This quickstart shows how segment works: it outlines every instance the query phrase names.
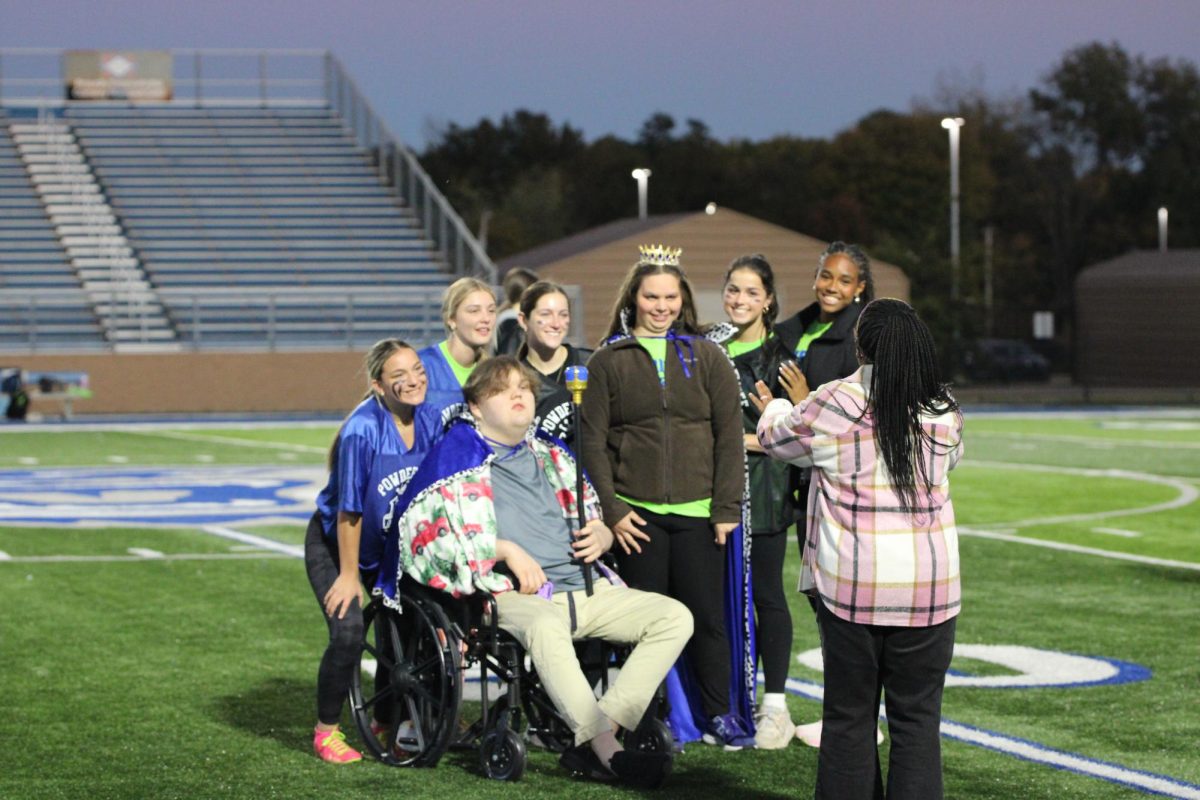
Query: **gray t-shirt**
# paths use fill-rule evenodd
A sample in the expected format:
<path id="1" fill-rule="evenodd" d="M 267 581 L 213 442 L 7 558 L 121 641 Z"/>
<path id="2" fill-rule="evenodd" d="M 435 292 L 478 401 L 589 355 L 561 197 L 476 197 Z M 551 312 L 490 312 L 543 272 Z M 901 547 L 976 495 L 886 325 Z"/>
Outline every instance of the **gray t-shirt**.
<path id="1" fill-rule="evenodd" d="M 579 565 L 571 563 L 571 532 L 577 525 L 570 525 L 563 515 L 561 507 L 548 480 L 542 471 L 533 452 L 526 443 L 515 450 L 506 446 L 492 444 L 497 457 L 492 463 L 492 475 L 494 503 L 499 538 L 516 543 L 539 564 L 557 591 L 584 588 L 584 578 Z"/>

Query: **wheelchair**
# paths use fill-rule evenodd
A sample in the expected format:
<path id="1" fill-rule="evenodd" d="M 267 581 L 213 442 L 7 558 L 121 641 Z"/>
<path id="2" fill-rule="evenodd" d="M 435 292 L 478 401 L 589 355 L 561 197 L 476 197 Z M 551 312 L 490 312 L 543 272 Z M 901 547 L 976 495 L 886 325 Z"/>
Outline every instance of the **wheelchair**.
<path id="1" fill-rule="evenodd" d="M 367 752 L 378 761 L 395 767 L 434 767 L 448 750 L 476 750 L 483 776 L 511 782 L 521 778 L 527 762 L 527 741 L 556 753 L 574 745 L 574 734 L 556 710 L 519 642 L 498 627 L 494 597 L 486 594 L 459 598 L 404 580 L 398 611 L 386 607 L 377 596 L 364 609 L 364 644 L 359 668 L 355 671 L 349 695 L 351 712 Z M 664 702 L 652 703 L 638 728 L 624 733 L 624 746 L 630 750 L 671 753 L 674 747 L 674 737 L 660 715 Z M 597 640 L 580 640 L 575 648 L 591 685 L 607 689 L 609 667 L 622 664 L 629 649 Z M 478 668 L 481 692 L 479 719 L 467 725 L 463 719 L 463 685 L 471 668 Z M 492 699 L 491 675 L 505 687 Z M 375 734 L 383 726 L 387 735 Z"/>

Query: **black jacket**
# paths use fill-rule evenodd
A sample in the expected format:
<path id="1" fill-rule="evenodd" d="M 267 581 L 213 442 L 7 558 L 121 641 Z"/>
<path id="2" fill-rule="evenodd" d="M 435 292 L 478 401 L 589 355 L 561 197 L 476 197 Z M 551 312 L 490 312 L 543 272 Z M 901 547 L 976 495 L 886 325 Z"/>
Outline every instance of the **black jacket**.
<path id="1" fill-rule="evenodd" d="M 571 396 L 565 386 L 564 374 L 566 367 L 585 365 L 592 354 L 592 350 L 575 348 L 566 342 L 567 356 L 562 366 L 554 376 L 542 375 L 537 395 L 534 424 L 542 431 L 575 449 L 575 427 Z M 522 347 L 520 361 L 533 369 L 529 363 L 526 350 Z"/>
<path id="2" fill-rule="evenodd" d="M 854 339 L 854 329 L 862 308 L 861 303 L 851 303 L 838 314 L 830 328 L 811 343 L 801 367 L 809 387 L 815 391 L 820 385 L 849 376 L 859 368 Z M 820 306 L 814 302 L 791 317 L 775 326 L 776 335 L 789 353 L 794 353 L 795 347 L 807 327 L 819 318 Z"/>
<path id="3" fill-rule="evenodd" d="M 787 529 L 795 520 L 797 511 L 793 497 L 796 480 L 791 473 L 796 469 L 786 462 L 772 458 L 766 454 L 747 451 L 747 456 L 751 496 L 751 534 L 775 533 Z M 742 354 L 732 359 L 737 369 L 743 395 L 748 396 L 755 393 L 755 381 L 762 380 L 776 397 L 787 396 L 779 381 L 779 366 L 792 357 L 793 348 L 785 346 L 776 336 L 754 350 Z M 743 406 L 743 420 L 745 433 L 755 434 L 760 413 L 747 401 Z"/>
<path id="4" fill-rule="evenodd" d="M 852 375 L 860 366 L 857 359 L 854 330 L 864 304 L 852 302 L 839 313 L 828 330 L 810 343 L 801 367 L 810 390 L 815 391 L 820 385 Z M 814 302 L 775 327 L 776 335 L 789 353 L 794 355 L 796 345 L 807 327 L 819 318 L 820 306 Z M 795 468 L 790 473 L 793 482 L 791 494 L 799 505 L 799 523 L 802 527 L 811 470 Z M 775 393 L 777 397 L 787 394 Z"/>

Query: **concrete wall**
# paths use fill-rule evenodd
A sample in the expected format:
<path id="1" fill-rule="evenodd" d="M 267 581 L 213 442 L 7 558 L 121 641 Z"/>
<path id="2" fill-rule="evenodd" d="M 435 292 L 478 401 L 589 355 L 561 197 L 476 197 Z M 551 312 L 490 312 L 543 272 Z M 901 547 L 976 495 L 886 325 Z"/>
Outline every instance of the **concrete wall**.
<path id="1" fill-rule="evenodd" d="M 75 401 L 74 414 L 253 412 L 308 412 L 347 413 L 362 398 L 367 382 L 362 367 L 363 351 L 320 351 L 272 353 L 215 352 L 156 354 L 0 355 L 0 363 L 32 370 L 87 371 L 93 398 Z M 48 399 L 39 405 L 36 395 L 31 410 L 48 414 L 56 413 L 57 402 Z"/>

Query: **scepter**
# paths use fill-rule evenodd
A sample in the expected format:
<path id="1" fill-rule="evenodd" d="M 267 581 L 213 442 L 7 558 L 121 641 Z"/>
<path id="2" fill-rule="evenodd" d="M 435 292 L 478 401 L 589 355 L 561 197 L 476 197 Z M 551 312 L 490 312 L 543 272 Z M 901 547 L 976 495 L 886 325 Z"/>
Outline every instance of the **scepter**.
<path id="1" fill-rule="evenodd" d="M 587 387 L 588 373 L 586 366 L 568 366 L 564 371 L 565 384 L 572 396 L 572 418 L 575 435 L 575 458 L 577 470 L 576 491 L 576 499 L 578 522 L 581 530 L 587 525 L 584 497 L 584 475 L 579 450 L 581 435 L 581 416 L 580 409 L 583 393 Z M 585 591 L 588 596 L 593 595 L 593 578 L 591 565 L 584 564 Z"/>

